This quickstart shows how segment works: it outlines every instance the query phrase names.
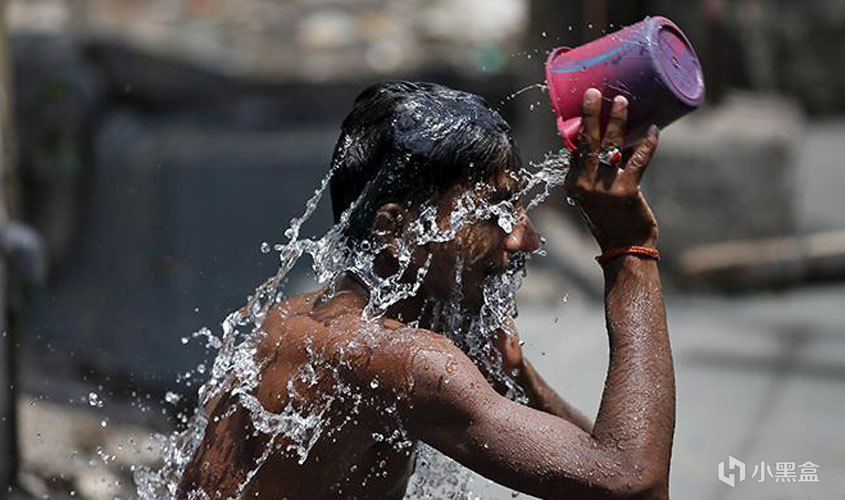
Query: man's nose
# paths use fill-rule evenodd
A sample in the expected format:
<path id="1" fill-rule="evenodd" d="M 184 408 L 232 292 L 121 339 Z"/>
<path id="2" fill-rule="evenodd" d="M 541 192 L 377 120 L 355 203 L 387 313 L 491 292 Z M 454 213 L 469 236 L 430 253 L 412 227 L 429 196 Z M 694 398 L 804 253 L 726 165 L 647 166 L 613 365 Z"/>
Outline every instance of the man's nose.
<path id="1" fill-rule="evenodd" d="M 532 223 L 520 206 L 518 213 L 518 222 L 513 228 L 512 232 L 507 236 L 505 243 L 506 250 L 510 253 L 523 252 L 532 253 L 538 250 L 541 245 L 541 240 Z"/>

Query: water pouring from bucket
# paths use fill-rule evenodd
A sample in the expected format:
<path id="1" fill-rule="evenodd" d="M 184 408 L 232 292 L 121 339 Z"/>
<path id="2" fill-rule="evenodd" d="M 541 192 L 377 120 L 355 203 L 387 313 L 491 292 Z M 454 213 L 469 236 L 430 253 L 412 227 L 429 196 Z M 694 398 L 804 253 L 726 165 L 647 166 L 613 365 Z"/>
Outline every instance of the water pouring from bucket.
<path id="1" fill-rule="evenodd" d="M 552 51 L 546 63 L 546 77 L 551 103 L 557 118 L 558 131 L 568 149 L 576 150 L 576 139 L 581 123 L 580 119 L 583 94 L 589 87 L 597 88 L 609 102 L 618 95 L 624 95 L 630 102 L 627 137 L 629 146 L 644 138 L 650 125 L 654 124 L 662 128 L 699 107 L 704 100 L 705 88 L 701 66 L 691 44 L 678 26 L 665 17 L 650 17 L 640 22 L 576 48 L 561 47 Z M 602 115 L 602 128 L 606 127 L 609 117 L 610 107 L 606 106 Z"/>

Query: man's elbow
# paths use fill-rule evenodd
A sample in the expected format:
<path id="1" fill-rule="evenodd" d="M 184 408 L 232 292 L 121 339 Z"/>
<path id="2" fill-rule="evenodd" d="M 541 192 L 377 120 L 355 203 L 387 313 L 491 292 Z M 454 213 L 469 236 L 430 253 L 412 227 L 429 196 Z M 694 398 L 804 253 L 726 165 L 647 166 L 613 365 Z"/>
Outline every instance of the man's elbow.
<path id="1" fill-rule="evenodd" d="M 606 487 L 607 497 L 616 500 L 663 500 L 668 498 L 668 473 L 665 469 L 654 467 L 633 467 L 610 478 Z"/>

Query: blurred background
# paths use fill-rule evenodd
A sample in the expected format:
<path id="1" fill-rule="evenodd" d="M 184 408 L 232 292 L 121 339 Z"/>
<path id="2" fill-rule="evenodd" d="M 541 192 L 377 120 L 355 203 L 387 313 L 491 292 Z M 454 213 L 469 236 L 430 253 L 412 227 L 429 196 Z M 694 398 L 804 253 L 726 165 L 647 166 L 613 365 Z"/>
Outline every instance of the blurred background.
<path id="1" fill-rule="evenodd" d="M 483 95 L 514 126 L 525 160 L 538 161 L 561 147 L 544 89 L 543 61 L 550 48 L 581 44 L 650 15 L 666 15 L 686 31 L 701 59 L 708 88 L 707 106 L 665 129 L 646 190 L 661 225 L 662 266 L 677 373 L 678 407 L 671 490 L 675 499 L 845 498 L 845 174 L 841 154 L 845 132 L 845 0 L 570 0 L 0 0 L 0 281 L 0 302 L 3 306 L 0 373 L 0 494 L 18 498 L 132 498 L 132 468 L 155 461 L 157 444 L 150 434 L 174 429 L 191 412 L 210 354 L 191 334 L 205 325 L 212 329 L 277 267 L 275 252 L 262 253 L 263 243 L 275 244 L 324 177 L 340 123 L 358 92 L 375 81 L 405 79 L 433 81 Z M 595 416 L 608 362 L 596 249 L 561 193 L 532 215 L 547 240 L 548 257 L 536 259 L 521 294 L 519 324 L 528 357 L 564 397 Z M 733 488 L 718 480 L 717 466 L 730 455 L 746 463 L 748 477 Z M 476 476 L 472 489 L 478 498 L 511 498 L 510 491 Z M 319 235 L 330 226 L 329 202 L 325 199 L 304 232 Z M 775 475 L 785 468 L 797 473 L 815 470 L 818 481 L 778 481 Z M 303 290 L 312 285 L 306 265 L 291 276 L 289 290 Z"/>

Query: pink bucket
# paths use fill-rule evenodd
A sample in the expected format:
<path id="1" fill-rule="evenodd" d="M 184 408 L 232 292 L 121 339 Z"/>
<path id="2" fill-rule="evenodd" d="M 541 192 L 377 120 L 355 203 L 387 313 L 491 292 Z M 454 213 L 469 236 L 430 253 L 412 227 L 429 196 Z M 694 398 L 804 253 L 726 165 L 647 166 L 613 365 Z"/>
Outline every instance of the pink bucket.
<path id="1" fill-rule="evenodd" d="M 546 63 L 546 78 L 551 102 L 556 115 L 558 131 L 569 149 L 575 149 L 584 92 L 591 87 L 597 88 L 608 101 L 618 95 L 624 95 L 629 101 L 627 145 L 635 144 L 645 137 L 648 128 L 652 123 L 662 128 L 700 106 L 705 97 L 705 85 L 700 63 L 690 43 L 681 30 L 669 19 L 662 17 L 651 17 L 574 49 L 564 47 L 553 50 Z M 603 106 L 602 128 L 606 127 L 611 106 Z"/>

